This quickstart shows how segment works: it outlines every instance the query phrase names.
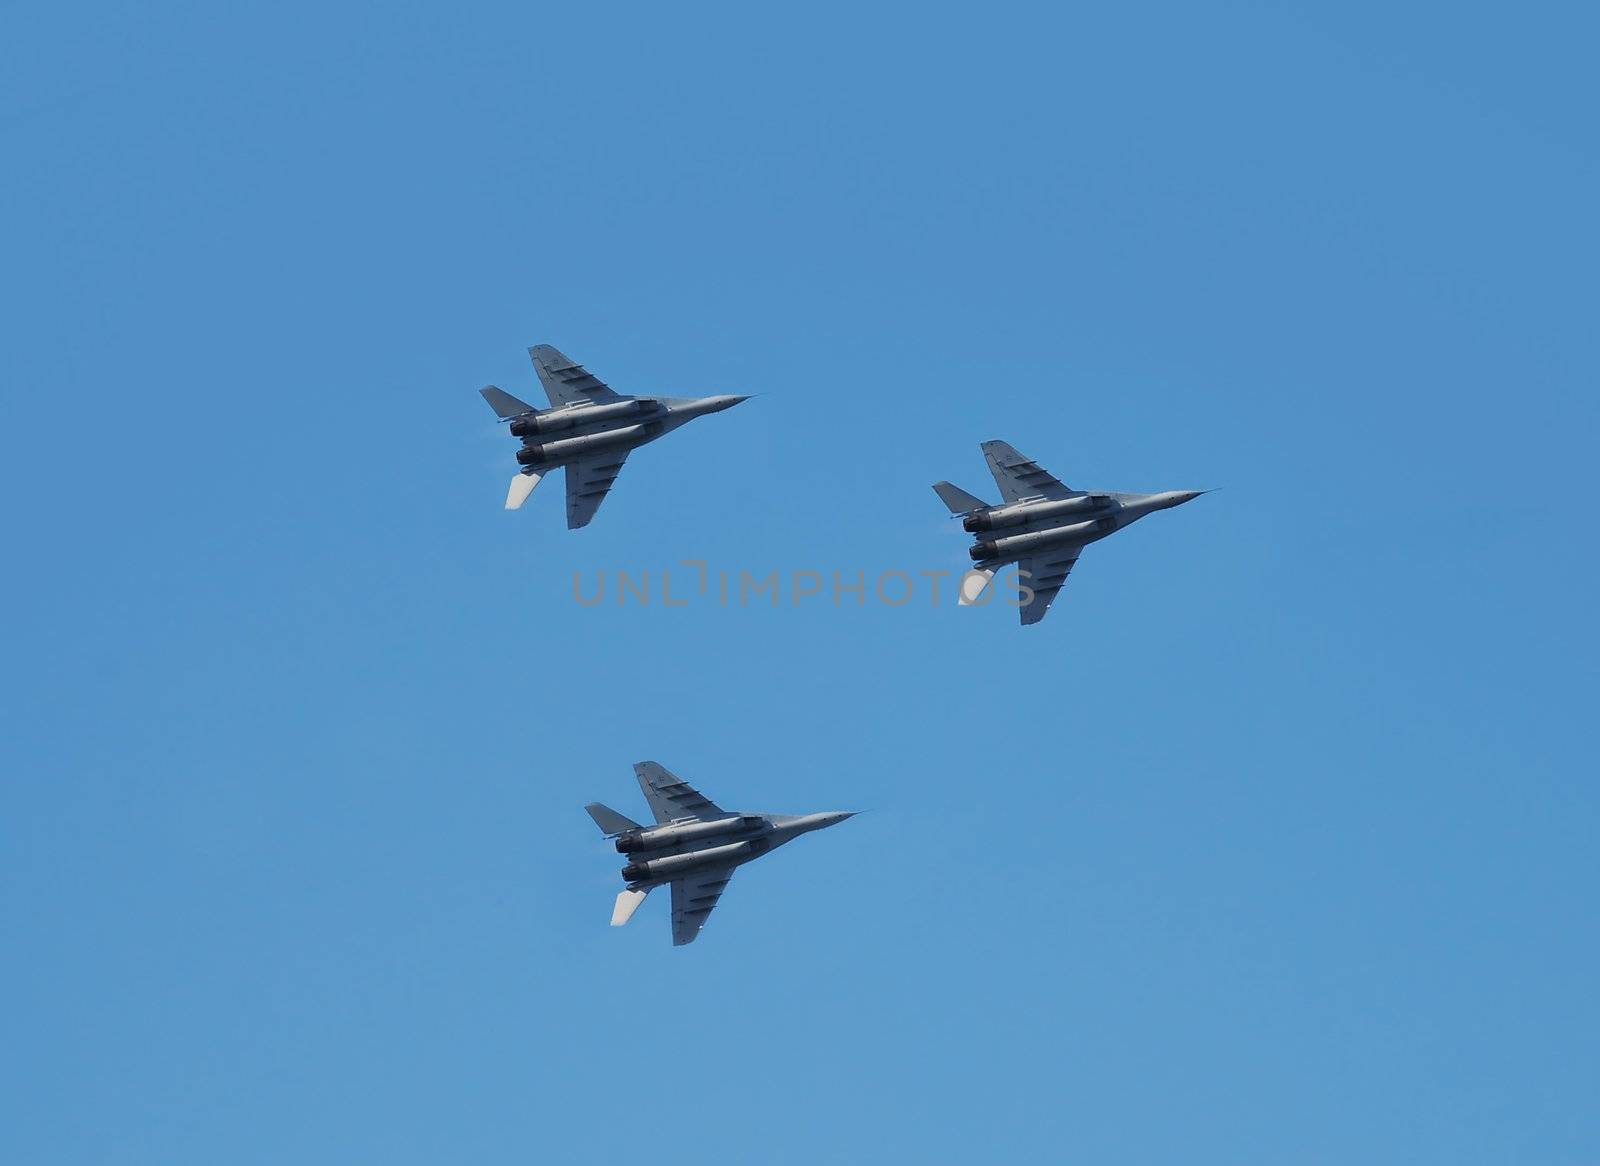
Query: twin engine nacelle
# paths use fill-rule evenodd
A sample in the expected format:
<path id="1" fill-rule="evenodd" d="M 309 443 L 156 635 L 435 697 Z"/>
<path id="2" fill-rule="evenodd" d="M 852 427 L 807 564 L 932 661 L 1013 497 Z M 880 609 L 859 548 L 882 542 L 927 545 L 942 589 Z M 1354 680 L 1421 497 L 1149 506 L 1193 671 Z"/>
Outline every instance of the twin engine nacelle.
<path id="1" fill-rule="evenodd" d="M 615 848 L 620 853 L 626 854 L 670 847 L 700 839 L 763 829 L 767 824 L 765 819 L 751 814 L 730 818 L 655 827 L 622 835 L 615 840 Z"/>
<path id="2" fill-rule="evenodd" d="M 623 879 L 630 883 L 673 878 L 701 866 L 743 862 L 764 852 L 770 847 L 765 839 L 752 839 L 645 861 L 636 861 L 625 866 L 621 872 Z"/>
<path id="3" fill-rule="evenodd" d="M 526 446 L 517 452 L 517 460 L 520 465 L 530 468 L 556 464 L 577 459 L 608 448 L 640 444 L 662 431 L 663 423 L 659 421 L 649 421 L 594 434 L 544 442 L 537 445 Z"/>
<path id="4" fill-rule="evenodd" d="M 969 515 L 963 521 L 963 529 L 970 533 L 977 533 L 1039 520 L 1074 514 L 1095 512 L 1108 506 L 1113 500 L 1108 494 L 1086 494 L 1070 498 L 1044 501 L 997 508 L 987 512 Z"/>
<path id="5" fill-rule="evenodd" d="M 562 431 L 593 422 L 599 422 L 639 415 L 653 408 L 653 403 L 641 400 L 627 400 L 571 409 L 561 409 L 523 415 L 510 420 L 509 430 L 512 435 L 521 438 L 528 438 Z"/>
<path id="6" fill-rule="evenodd" d="M 969 549 L 969 556 L 976 562 L 1020 556 L 1048 546 L 1090 541 L 1110 532 L 1116 528 L 1116 520 L 1109 515 L 1087 521 L 1046 530 L 988 540 L 981 540 Z"/>

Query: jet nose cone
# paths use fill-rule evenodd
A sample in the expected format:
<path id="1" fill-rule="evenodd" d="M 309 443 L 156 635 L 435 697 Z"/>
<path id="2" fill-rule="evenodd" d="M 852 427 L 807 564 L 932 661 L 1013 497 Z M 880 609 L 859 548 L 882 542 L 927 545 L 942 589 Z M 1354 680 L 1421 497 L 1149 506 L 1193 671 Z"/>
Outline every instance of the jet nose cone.
<path id="1" fill-rule="evenodd" d="M 1173 508 L 1190 501 L 1208 491 L 1168 491 L 1158 494 L 1149 496 L 1144 506 L 1144 512 Z"/>
<path id="2" fill-rule="evenodd" d="M 721 395 L 704 399 L 705 411 L 709 413 L 725 410 L 750 399 L 749 395 Z"/>
<path id="3" fill-rule="evenodd" d="M 819 830 L 830 827 L 854 816 L 854 812 L 822 812 L 802 816 L 797 821 L 797 825 L 802 832 Z"/>

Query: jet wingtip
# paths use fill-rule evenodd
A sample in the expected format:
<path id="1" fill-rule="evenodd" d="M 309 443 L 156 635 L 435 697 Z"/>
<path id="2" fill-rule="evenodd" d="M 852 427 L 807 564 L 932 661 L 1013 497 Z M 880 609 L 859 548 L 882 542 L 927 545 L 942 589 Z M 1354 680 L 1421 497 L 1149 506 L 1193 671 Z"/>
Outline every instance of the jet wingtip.
<path id="1" fill-rule="evenodd" d="M 542 343 L 529 346 L 527 350 L 530 359 L 540 371 L 557 370 L 575 364 L 572 360 L 554 346 Z"/>

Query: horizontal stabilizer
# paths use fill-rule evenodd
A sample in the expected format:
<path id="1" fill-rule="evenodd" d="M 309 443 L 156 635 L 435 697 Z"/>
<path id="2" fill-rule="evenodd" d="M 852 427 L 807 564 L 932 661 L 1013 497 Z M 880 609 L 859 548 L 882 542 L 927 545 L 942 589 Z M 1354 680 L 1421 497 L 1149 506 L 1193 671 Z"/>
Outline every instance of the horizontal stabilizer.
<path id="1" fill-rule="evenodd" d="M 649 893 L 648 888 L 640 890 L 626 889 L 618 893 L 611 920 L 611 926 L 623 926 L 628 922 Z"/>
<path id="2" fill-rule="evenodd" d="M 533 407 L 492 385 L 480 389 L 481 394 L 502 420 L 513 418 L 534 411 Z"/>
<path id="3" fill-rule="evenodd" d="M 933 488 L 952 514 L 961 515 L 977 510 L 986 509 L 989 504 L 945 480 L 934 484 Z"/>
<path id="4" fill-rule="evenodd" d="M 542 475 L 535 473 L 530 474 L 518 473 L 511 481 L 505 503 L 505 510 L 515 510 L 521 507 L 541 480 Z"/>
<path id="5" fill-rule="evenodd" d="M 619 835 L 640 828 L 640 824 L 620 813 L 602 804 L 592 803 L 585 806 L 587 812 L 602 832 L 609 836 Z"/>

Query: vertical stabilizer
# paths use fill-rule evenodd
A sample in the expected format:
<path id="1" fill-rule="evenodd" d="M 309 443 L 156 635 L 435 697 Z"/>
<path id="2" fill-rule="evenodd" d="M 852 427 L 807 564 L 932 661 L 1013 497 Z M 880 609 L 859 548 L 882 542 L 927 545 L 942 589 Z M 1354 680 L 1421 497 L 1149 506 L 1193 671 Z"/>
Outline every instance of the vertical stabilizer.
<path id="1" fill-rule="evenodd" d="M 538 473 L 518 473 L 511 481 L 505 503 L 505 510 L 516 510 L 526 501 L 540 481 L 542 476 Z"/>
<path id="2" fill-rule="evenodd" d="M 611 927 L 623 926 L 628 922 L 649 893 L 648 889 L 638 890 L 626 889 L 618 893 L 611 920 Z"/>
<path id="3" fill-rule="evenodd" d="M 982 569 L 974 567 L 964 574 L 959 583 L 958 607 L 977 604 L 987 589 L 995 572 L 990 569 Z"/>

